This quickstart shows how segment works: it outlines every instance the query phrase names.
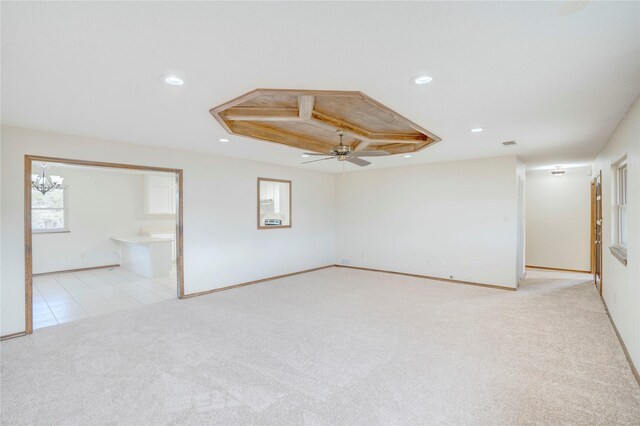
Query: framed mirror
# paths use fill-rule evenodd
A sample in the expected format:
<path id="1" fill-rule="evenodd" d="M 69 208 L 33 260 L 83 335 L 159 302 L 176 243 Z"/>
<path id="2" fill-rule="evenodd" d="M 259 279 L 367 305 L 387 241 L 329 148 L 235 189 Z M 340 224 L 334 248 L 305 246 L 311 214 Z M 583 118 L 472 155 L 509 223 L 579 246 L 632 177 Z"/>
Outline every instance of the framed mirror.
<path id="1" fill-rule="evenodd" d="M 258 178 L 258 206 L 257 210 L 258 214 L 258 229 L 291 228 L 291 215 L 292 209 L 291 192 L 291 181 L 265 178 Z"/>

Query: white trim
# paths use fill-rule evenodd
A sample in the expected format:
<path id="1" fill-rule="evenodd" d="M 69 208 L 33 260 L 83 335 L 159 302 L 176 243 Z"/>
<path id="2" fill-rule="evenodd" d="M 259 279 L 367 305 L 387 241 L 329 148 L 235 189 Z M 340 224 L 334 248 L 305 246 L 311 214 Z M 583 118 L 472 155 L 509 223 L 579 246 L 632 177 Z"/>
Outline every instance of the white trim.
<path id="1" fill-rule="evenodd" d="M 35 210 L 63 210 L 63 216 L 64 224 L 62 228 L 41 229 L 36 229 L 32 227 L 32 234 L 64 233 L 70 232 L 69 221 L 69 207 L 68 194 L 69 190 L 68 185 L 62 185 L 63 193 L 63 208 L 49 208 L 33 207 L 33 203 L 31 208 L 32 212 Z"/>
<path id="2" fill-rule="evenodd" d="M 623 212 L 627 212 L 628 184 L 627 158 L 625 156 L 615 164 L 615 201 L 614 205 L 615 213 L 615 227 L 616 247 L 621 248 L 626 252 L 627 243 L 623 243 L 623 239 L 628 241 L 628 222 L 627 225 L 627 233 L 626 238 L 623 238 L 621 225 Z M 625 176 L 624 183 L 622 180 L 622 175 L 623 171 Z M 628 221 L 628 217 L 626 217 L 627 223 Z"/>

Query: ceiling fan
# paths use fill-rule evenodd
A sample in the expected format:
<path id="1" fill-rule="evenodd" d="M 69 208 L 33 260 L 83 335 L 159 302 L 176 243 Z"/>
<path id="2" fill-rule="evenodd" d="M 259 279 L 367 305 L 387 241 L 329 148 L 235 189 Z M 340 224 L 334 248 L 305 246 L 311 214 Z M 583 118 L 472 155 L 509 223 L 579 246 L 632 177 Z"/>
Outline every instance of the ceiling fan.
<path id="1" fill-rule="evenodd" d="M 312 156 L 327 156 L 329 157 L 304 162 L 300 164 L 305 164 L 333 159 L 337 159 L 339 161 L 347 161 L 362 167 L 370 165 L 372 163 L 359 157 L 377 157 L 390 155 L 390 153 L 382 150 L 362 151 L 352 151 L 351 147 L 347 145 L 344 145 L 342 139 L 345 133 L 343 130 L 338 130 L 337 133 L 340 139 L 339 145 L 333 147 L 329 153 L 304 153 L 305 155 Z"/>

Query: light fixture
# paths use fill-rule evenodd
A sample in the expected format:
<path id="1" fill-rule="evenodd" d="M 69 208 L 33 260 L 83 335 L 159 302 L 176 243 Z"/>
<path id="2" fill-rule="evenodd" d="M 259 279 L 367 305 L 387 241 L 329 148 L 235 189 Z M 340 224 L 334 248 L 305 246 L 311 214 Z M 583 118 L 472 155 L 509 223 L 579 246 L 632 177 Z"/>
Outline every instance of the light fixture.
<path id="1" fill-rule="evenodd" d="M 559 177 L 564 175 L 567 172 L 564 170 L 560 169 L 560 166 L 555 166 L 556 168 L 550 172 L 553 176 Z"/>
<path id="2" fill-rule="evenodd" d="M 230 141 L 230 140 L 225 138 L 221 138 L 217 140 L 220 142 L 225 143 L 226 143 Z"/>
<path id="3" fill-rule="evenodd" d="M 480 127 L 475 127 L 477 128 L 472 128 L 470 131 L 473 133 L 478 133 L 483 132 L 484 129 Z"/>
<path id="4" fill-rule="evenodd" d="M 166 75 L 164 76 L 163 77 L 163 81 L 167 84 L 173 86 L 181 86 L 184 84 L 184 80 L 174 75 Z"/>
<path id="5" fill-rule="evenodd" d="M 431 76 L 425 75 L 421 75 L 417 76 L 412 79 L 413 83 L 417 84 L 418 85 L 424 85 L 429 83 L 432 82 L 433 78 Z"/>
<path id="6" fill-rule="evenodd" d="M 44 195 L 49 191 L 62 188 L 63 178 L 59 176 L 46 176 L 46 169 L 48 166 L 42 162 L 41 167 L 42 172 L 41 175 L 36 174 L 32 174 L 31 179 L 32 187 Z"/>
<path id="7" fill-rule="evenodd" d="M 302 154 L 302 158 L 307 158 L 310 156 L 307 154 Z"/>
<path id="8" fill-rule="evenodd" d="M 405 153 L 404 158 L 410 158 L 413 156 L 410 154 L 406 154 Z"/>

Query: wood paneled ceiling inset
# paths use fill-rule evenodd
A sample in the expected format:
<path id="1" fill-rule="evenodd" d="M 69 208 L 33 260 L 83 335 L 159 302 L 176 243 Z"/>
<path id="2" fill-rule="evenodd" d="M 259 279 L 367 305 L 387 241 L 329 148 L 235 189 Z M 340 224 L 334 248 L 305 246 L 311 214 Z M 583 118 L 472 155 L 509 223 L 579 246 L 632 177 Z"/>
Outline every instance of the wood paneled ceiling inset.
<path id="1" fill-rule="evenodd" d="M 209 110 L 214 118 L 231 134 L 282 144 L 301 149 L 321 153 L 329 152 L 338 142 L 336 130 L 345 130 L 344 143 L 356 151 L 367 149 L 385 150 L 391 154 L 399 154 L 419 151 L 439 141 L 437 136 L 362 93 L 357 91 L 335 91 L 268 89 L 257 89 Z"/>

